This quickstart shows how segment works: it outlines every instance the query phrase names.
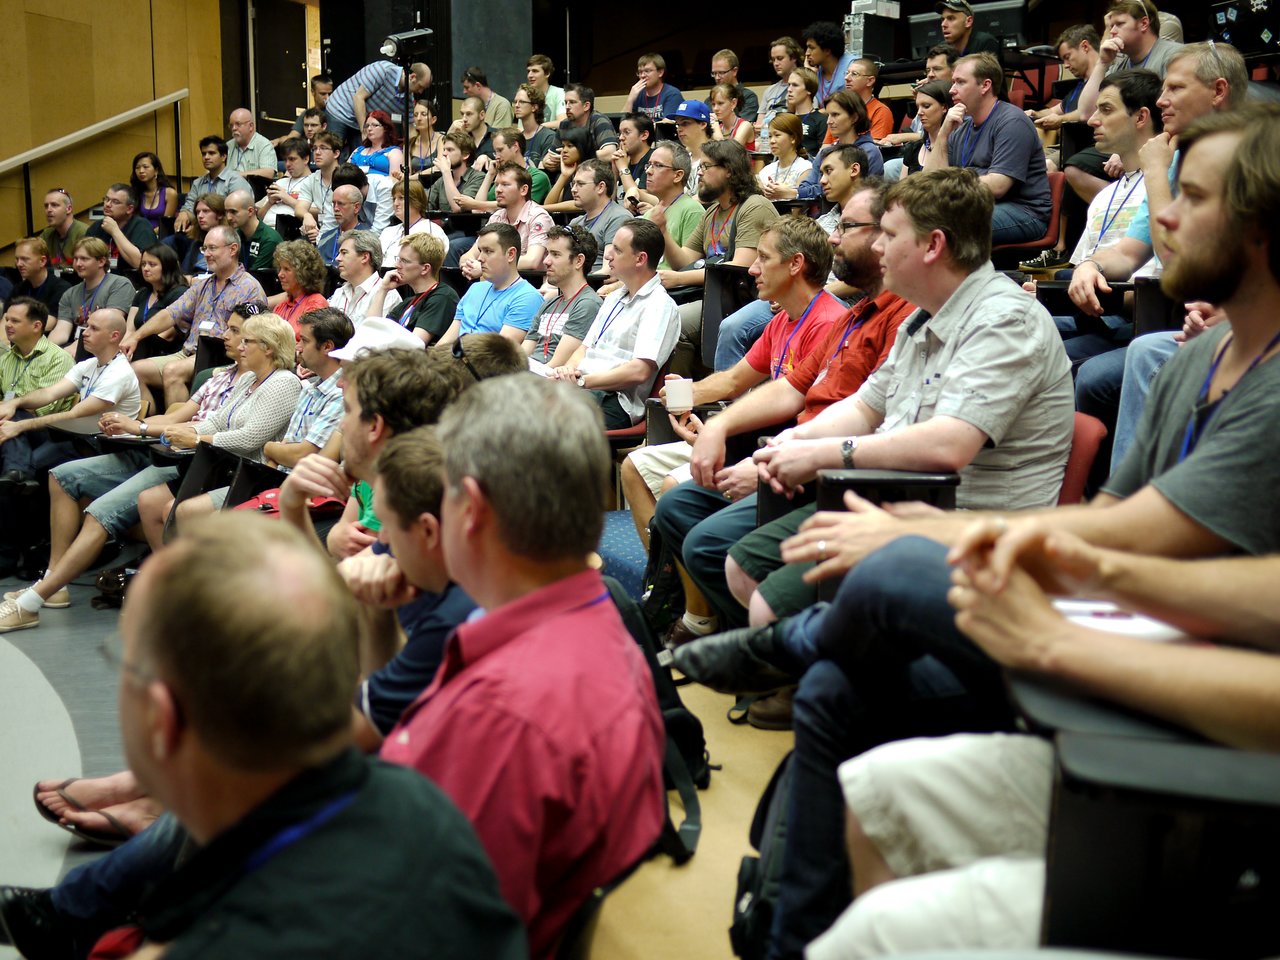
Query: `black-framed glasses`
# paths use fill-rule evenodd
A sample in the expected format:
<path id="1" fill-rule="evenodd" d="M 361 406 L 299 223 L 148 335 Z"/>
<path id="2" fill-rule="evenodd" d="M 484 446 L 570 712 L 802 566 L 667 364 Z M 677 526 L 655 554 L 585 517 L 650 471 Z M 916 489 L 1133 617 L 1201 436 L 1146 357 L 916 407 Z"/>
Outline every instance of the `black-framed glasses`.
<path id="1" fill-rule="evenodd" d="M 878 229 L 881 225 L 876 221 L 846 221 L 842 220 L 836 224 L 835 232 L 841 234 L 854 229 L 864 227 L 873 227 Z"/>
<path id="2" fill-rule="evenodd" d="M 724 168 L 725 164 L 718 162 L 703 161 L 701 169 L 704 171 L 716 168 Z"/>
<path id="3" fill-rule="evenodd" d="M 453 358 L 461 362 L 474 378 L 478 382 L 483 379 L 468 359 L 465 352 L 462 341 L 461 335 L 452 343 L 451 353 Z"/>

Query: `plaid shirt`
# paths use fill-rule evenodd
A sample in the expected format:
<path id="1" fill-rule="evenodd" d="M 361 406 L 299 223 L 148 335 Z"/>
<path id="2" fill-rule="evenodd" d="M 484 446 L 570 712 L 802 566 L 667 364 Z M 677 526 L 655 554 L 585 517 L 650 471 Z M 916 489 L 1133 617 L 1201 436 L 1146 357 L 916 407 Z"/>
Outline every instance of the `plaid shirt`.
<path id="1" fill-rule="evenodd" d="M 209 419 L 226 401 L 233 389 L 238 375 L 238 370 L 236 364 L 230 364 L 215 371 L 191 398 L 199 406 L 191 421 L 203 421 Z"/>
<path id="2" fill-rule="evenodd" d="M 284 443 L 310 442 L 318 448 L 323 448 L 340 421 L 343 413 L 343 392 L 340 382 L 340 369 L 321 382 L 314 377 L 304 381 L 295 411 L 283 438 Z"/>

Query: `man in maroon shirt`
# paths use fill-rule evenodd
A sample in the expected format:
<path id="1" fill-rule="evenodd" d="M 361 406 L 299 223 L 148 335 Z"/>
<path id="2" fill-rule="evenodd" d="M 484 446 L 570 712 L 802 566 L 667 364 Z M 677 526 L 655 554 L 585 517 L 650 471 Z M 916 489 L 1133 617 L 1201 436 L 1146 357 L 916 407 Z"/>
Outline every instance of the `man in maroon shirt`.
<path id="1" fill-rule="evenodd" d="M 469 388 L 443 415 L 438 431 L 445 451 L 446 486 L 441 513 L 441 535 L 450 575 L 486 613 L 458 627 L 446 644 L 444 663 L 433 681 L 383 742 L 382 758 L 416 768 L 442 788 L 471 821 L 498 874 L 502 894 L 527 924 L 533 958 L 553 957 L 567 921 L 595 888 L 619 876 L 644 857 L 660 833 L 664 815 L 662 760 L 665 734 L 647 664 L 624 626 L 598 573 L 585 562 L 601 536 L 610 457 L 598 409 L 580 394 L 541 378 L 507 375 Z"/>

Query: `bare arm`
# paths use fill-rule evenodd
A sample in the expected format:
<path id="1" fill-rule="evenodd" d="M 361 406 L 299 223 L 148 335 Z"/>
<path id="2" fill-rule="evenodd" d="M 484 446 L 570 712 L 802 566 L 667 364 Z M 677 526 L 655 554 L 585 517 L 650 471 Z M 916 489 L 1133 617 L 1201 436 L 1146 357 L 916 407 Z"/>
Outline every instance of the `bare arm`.
<path id="1" fill-rule="evenodd" d="M 586 389 L 608 391 L 619 391 L 642 383 L 656 371 L 656 364 L 652 361 L 640 358 L 636 358 L 608 370 L 585 375 L 582 380 L 582 386 Z"/>

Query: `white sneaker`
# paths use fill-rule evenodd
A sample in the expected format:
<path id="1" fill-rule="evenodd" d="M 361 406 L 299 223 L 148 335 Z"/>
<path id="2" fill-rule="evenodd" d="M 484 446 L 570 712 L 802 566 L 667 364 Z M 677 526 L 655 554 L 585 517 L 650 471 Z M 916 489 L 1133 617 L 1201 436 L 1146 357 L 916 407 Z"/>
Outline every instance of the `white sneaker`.
<path id="1" fill-rule="evenodd" d="M 37 627 L 40 623 L 38 614 L 28 613 L 18 606 L 16 602 L 6 599 L 0 606 L 0 633 L 4 633 L 22 629 Z"/>
<path id="2" fill-rule="evenodd" d="M 49 599 L 44 602 L 44 606 L 53 609 L 62 609 L 70 606 L 71 602 L 68 588 L 64 587 L 54 593 Z M 4 593 L 4 600 L 11 601 L 15 601 L 25 590 L 17 590 Z"/>

